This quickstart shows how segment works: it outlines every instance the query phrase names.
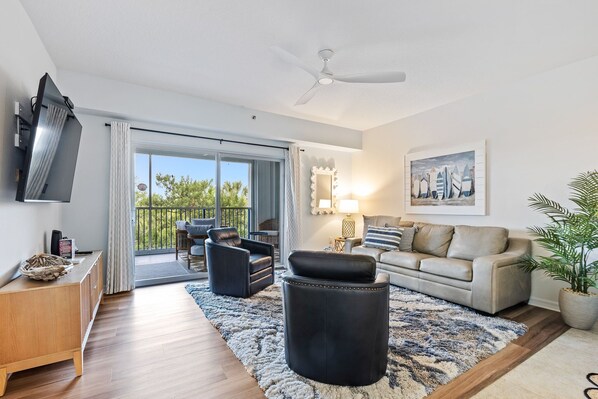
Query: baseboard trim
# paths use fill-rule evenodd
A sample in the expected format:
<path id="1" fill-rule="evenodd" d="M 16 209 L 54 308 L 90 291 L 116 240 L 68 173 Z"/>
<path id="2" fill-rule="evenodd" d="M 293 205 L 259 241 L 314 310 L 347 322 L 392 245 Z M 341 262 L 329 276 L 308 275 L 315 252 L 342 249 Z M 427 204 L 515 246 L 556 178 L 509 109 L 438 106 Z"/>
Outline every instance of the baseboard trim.
<path id="1" fill-rule="evenodd" d="M 554 301 L 545 300 L 545 299 L 531 297 L 528 303 L 530 305 L 547 309 L 555 311 L 560 312 L 559 305 L 558 307 L 558 302 Z"/>

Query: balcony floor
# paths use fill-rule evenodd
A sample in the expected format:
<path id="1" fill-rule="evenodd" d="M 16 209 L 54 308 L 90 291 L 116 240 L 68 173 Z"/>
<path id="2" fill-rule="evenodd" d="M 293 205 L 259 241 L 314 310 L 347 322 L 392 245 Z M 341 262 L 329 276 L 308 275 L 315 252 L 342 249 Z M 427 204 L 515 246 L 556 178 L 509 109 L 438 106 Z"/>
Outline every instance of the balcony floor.
<path id="1" fill-rule="evenodd" d="M 136 286 L 143 286 L 189 280 L 207 278 L 207 273 L 202 260 L 198 257 L 193 257 L 190 270 L 188 267 L 186 255 L 180 254 L 177 261 L 173 252 L 168 254 L 148 255 L 135 256 L 135 276 Z"/>

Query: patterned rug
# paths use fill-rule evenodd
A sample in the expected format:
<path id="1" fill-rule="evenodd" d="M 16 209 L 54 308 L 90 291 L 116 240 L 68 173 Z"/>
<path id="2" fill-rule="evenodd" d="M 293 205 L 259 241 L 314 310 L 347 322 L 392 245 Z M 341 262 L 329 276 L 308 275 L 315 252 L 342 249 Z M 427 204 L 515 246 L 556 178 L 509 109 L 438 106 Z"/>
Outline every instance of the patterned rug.
<path id="1" fill-rule="evenodd" d="M 388 362 L 386 376 L 376 383 L 365 387 L 344 387 L 324 384 L 307 379 L 290 370 L 285 361 L 282 304 L 280 281 L 278 275 L 276 283 L 248 299 L 237 298 L 211 294 L 207 282 L 188 284 L 186 288 L 212 324 L 216 327 L 231 349 L 269 398 L 285 399 L 294 398 L 334 399 L 347 398 L 375 399 L 380 398 L 424 398 L 440 385 L 447 383 L 485 358 L 505 347 L 507 343 L 526 332 L 526 327 L 522 324 L 495 317 L 483 316 L 470 309 L 402 288 L 391 286 L 390 295 L 390 328 Z"/>

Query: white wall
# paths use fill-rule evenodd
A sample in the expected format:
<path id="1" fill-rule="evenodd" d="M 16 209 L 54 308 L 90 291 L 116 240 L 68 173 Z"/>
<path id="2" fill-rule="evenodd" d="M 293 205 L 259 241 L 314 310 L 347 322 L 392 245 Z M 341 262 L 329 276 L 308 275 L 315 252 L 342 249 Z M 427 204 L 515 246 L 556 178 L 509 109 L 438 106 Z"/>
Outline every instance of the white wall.
<path id="1" fill-rule="evenodd" d="M 70 71 L 59 70 L 59 80 L 64 92 L 68 92 L 78 110 L 86 109 L 95 112 L 136 121 L 141 121 L 202 130 L 206 131 L 227 133 L 261 139 L 272 139 L 293 142 L 302 142 L 326 146 L 343 147 L 350 149 L 360 149 L 362 133 L 360 131 L 264 112 L 157 89 L 107 79 Z"/>
<path id="2" fill-rule="evenodd" d="M 536 192 L 541 192 L 558 201 L 566 201 L 568 194 L 566 185 L 577 173 L 598 168 L 598 56 L 507 85 L 497 90 L 468 98 L 364 132 L 362 152 L 353 155 L 353 187 L 366 213 L 404 215 L 403 165 L 405 153 L 487 139 L 487 186 L 488 207 L 486 216 L 405 215 L 406 219 L 452 224 L 495 225 L 510 228 L 512 236 L 526 236 L 526 226 L 544 224 L 547 220 L 527 207 L 527 197 Z M 532 303 L 555 309 L 558 291 L 562 285 L 535 273 L 532 282 Z"/>
<path id="3" fill-rule="evenodd" d="M 311 215 L 311 170 L 312 166 L 336 168 L 338 173 L 338 180 L 337 199 L 351 198 L 352 176 L 352 154 L 347 152 L 328 150 L 305 146 L 301 156 L 300 215 L 302 234 L 301 249 L 321 250 L 329 245 L 329 240 L 341 235 L 341 225 L 344 214 Z"/>
<path id="4" fill-rule="evenodd" d="M 2 225 L 0 232 L 0 287 L 11 279 L 21 261 L 39 252 L 49 249 L 49 241 L 51 229 L 61 229 L 61 215 L 63 204 L 36 204 L 15 202 L 16 191 L 15 172 L 18 160 L 18 151 L 13 145 L 13 136 L 15 132 L 14 101 L 19 101 L 25 109 L 29 109 L 29 98 L 36 95 L 40 79 L 46 71 L 56 80 L 56 68 L 41 41 L 27 14 L 17 0 L 4 0 L 1 5 L 0 16 L 0 78 L 0 125 L 2 134 L 0 140 L 0 221 Z"/>

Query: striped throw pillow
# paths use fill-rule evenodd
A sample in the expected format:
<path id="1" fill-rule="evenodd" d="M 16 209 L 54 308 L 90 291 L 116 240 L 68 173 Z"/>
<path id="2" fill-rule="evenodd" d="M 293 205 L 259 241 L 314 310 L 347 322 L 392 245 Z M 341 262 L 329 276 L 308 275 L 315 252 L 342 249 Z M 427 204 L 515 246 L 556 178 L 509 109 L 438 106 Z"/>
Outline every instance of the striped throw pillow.
<path id="1" fill-rule="evenodd" d="M 369 226 L 368 227 L 367 233 L 363 244 L 365 247 L 376 248 L 387 250 L 397 250 L 399 247 L 403 232 L 403 228 L 391 227 Z"/>

